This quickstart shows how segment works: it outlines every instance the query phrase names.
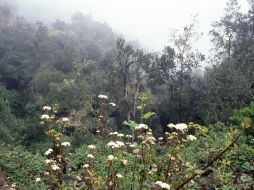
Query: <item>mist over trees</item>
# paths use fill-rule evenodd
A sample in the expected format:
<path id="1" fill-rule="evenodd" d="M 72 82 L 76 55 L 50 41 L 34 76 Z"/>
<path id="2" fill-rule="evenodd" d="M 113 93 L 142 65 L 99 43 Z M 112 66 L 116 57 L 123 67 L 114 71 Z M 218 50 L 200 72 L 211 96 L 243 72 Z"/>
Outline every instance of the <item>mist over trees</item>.
<path id="1" fill-rule="evenodd" d="M 46 105 L 55 105 L 58 109 L 56 116 L 70 117 L 71 125 L 66 137 L 76 147 L 86 144 L 88 140 L 93 141 L 91 135 L 96 135 L 98 121 L 97 116 L 101 109 L 98 94 L 106 94 L 116 106 L 104 109 L 108 117 L 107 131 L 118 130 L 128 131 L 129 129 L 124 122 L 130 120 L 138 123 L 143 121 L 152 128 L 155 138 L 168 131 L 167 124 L 172 123 L 192 122 L 216 129 L 218 122 L 225 123 L 232 122 L 232 116 L 238 113 L 238 110 L 250 105 L 254 98 L 254 2 L 249 0 L 249 11 L 243 14 L 236 0 L 229 1 L 223 17 L 213 23 L 213 28 L 210 33 L 216 54 L 211 58 L 207 58 L 192 46 L 200 36 L 196 28 L 195 20 L 174 33 L 170 42 L 161 52 L 148 52 L 137 48 L 130 42 L 119 36 L 106 24 L 95 21 L 91 17 L 79 12 L 72 15 L 70 22 L 57 20 L 48 25 L 39 21 L 31 23 L 16 13 L 18 7 L 7 1 L 0 0 L 0 142 L 9 145 L 23 145 L 28 151 L 35 152 L 37 146 L 45 146 L 46 140 L 39 118 L 41 114 L 41 108 Z M 143 111 L 139 106 L 141 102 L 140 98 L 145 92 L 148 96 Z M 201 73 L 196 72 L 205 60 L 210 65 Z M 151 110 L 152 115 L 146 121 L 139 117 Z M 253 126 L 247 135 L 254 135 Z M 0 161 L 0 171 L 3 168 Z M 248 117 L 254 117 L 250 113 Z"/>
<path id="2" fill-rule="evenodd" d="M 253 6 L 250 2 L 250 10 L 246 13 L 242 13 L 236 1 L 230 1 L 224 17 L 214 23 L 211 33 L 211 38 L 215 45 L 216 55 L 211 59 L 209 65 L 201 75 L 193 72 L 205 60 L 205 56 L 194 49 L 193 44 L 200 36 L 195 28 L 196 21 L 184 27 L 182 31 L 174 31 L 171 42 L 161 53 L 146 52 L 134 48 L 125 40 L 116 36 L 110 27 L 78 12 L 71 17 L 71 22 L 56 20 L 50 27 L 39 21 L 31 24 L 22 17 L 16 15 L 16 6 L 1 0 L 1 19 L 0 76 L 2 87 L 12 99 L 4 97 L 11 116 L 22 120 L 23 124 L 18 130 L 27 130 L 27 123 L 37 117 L 41 107 L 45 104 L 59 104 L 60 114 L 69 115 L 73 112 L 79 112 L 83 109 L 89 109 L 92 113 L 96 108 L 96 95 L 103 92 L 113 98 L 116 103 L 120 103 L 114 114 L 118 115 L 117 124 L 121 126 L 123 121 L 128 118 L 135 119 L 138 112 L 136 108 L 138 94 L 142 92 L 148 92 L 151 99 L 148 106 L 153 108 L 158 117 L 158 126 L 164 126 L 169 122 L 187 122 L 192 121 L 204 124 L 219 122 L 226 122 L 235 110 L 248 105 L 253 99 L 253 54 L 252 50 L 253 42 Z M 29 130 L 31 134 L 36 136 L 36 131 Z M 37 126 L 29 126 L 33 129 L 37 129 Z M 83 117 L 89 117 L 87 113 Z M 23 117 L 27 117 L 24 122 Z"/>

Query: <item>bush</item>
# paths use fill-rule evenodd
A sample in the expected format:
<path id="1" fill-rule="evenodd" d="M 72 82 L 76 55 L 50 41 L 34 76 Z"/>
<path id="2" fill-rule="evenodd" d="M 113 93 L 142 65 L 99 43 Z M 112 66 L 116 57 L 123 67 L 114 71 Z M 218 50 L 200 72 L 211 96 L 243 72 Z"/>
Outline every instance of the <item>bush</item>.
<path id="1" fill-rule="evenodd" d="M 82 145 L 84 145 L 95 144 L 97 140 L 98 142 L 98 137 L 94 135 L 90 134 L 88 134 L 87 130 L 84 129 L 79 127 L 80 128 L 76 128 L 74 132 L 71 136 L 71 142 L 74 147 L 78 147 Z"/>
<path id="2" fill-rule="evenodd" d="M 254 102 L 252 102 L 249 106 L 239 110 L 235 110 L 235 111 L 232 117 L 230 117 L 230 121 L 234 124 L 239 126 L 243 121 L 245 117 L 247 117 L 251 119 L 252 121 L 254 121 Z M 253 122 L 251 123 L 251 127 L 246 130 L 246 134 L 249 135 L 254 136 L 254 122 Z"/>
<path id="3" fill-rule="evenodd" d="M 43 172 L 45 168 L 44 165 L 44 161 L 43 157 L 37 154 L 36 155 L 32 154 L 22 147 L 20 146 L 16 147 L 2 146 L 4 145 L 0 146 L 1 151 L 0 152 L 0 170 L 5 172 L 16 184 L 17 185 L 17 189 L 24 190 L 29 190 L 46 189 L 43 183 L 37 184 L 36 183 L 35 179 L 40 176 Z"/>
<path id="4" fill-rule="evenodd" d="M 12 142 L 14 140 L 15 132 L 16 132 L 15 130 L 17 127 L 17 121 L 15 116 L 11 113 L 11 109 L 7 101 L 0 97 L 0 119 L 1 117 L 0 126 L 0 140 L 1 138 L 3 142 L 8 143 Z"/>

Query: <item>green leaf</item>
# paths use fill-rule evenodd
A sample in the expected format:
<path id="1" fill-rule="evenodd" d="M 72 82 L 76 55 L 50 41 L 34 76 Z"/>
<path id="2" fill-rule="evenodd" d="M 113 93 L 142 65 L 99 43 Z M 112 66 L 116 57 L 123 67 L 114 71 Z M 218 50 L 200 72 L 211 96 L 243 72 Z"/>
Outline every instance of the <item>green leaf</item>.
<path id="1" fill-rule="evenodd" d="M 148 120 L 151 116 L 155 114 L 154 112 L 149 112 L 147 113 L 142 116 L 143 121 L 144 120 Z"/>
<path id="2" fill-rule="evenodd" d="M 128 121 L 124 121 L 123 124 L 132 128 L 134 128 L 138 125 L 135 121 L 129 120 Z"/>
<path id="3" fill-rule="evenodd" d="M 146 102 L 147 101 L 149 97 L 148 97 L 147 93 L 142 93 L 139 95 L 139 99 L 143 102 Z"/>
<path id="4" fill-rule="evenodd" d="M 249 185 L 253 185 L 254 183 L 253 179 L 249 176 L 245 174 L 242 174 L 241 178 L 240 176 L 241 181 Z"/>

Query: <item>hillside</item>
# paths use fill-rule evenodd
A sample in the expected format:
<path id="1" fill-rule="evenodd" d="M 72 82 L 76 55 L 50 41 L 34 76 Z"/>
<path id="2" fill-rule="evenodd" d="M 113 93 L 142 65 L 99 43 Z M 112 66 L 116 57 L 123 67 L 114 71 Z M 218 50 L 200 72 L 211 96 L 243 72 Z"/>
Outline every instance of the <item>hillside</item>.
<path id="1" fill-rule="evenodd" d="M 119 36 L 107 24 L 95 21 L 91 17 L 78 12 L 71 16 L 71 22 L 57 20 L 48 25 L 40 21 L 31 22 L 17 14 L 16 5 L 0 0 L 0 190 L 9 189 L 63 189 L 111 190 L 166 189 L 207 189 L 234 190 L 243 189 L 250 190 L 254 188 L 254 102 L 254 64 L 253 60 L 254 56 L 254 3 L 250 1 L 248 13 L 243 13 L 235 0 L 229 1 L 224 17 L 213 23 L 213 30 L 209 32 L 214 46 L 215 56 L 208 58 L 192 46 L 201 35 L 196 29 L 198 23 L 196 19 L 171 35 L 171 42 L 160 52 L 149 52 L 142 50 L 140 46 Z M 197 73 L 205 61 L 209 66 L 201 73 Z"/>

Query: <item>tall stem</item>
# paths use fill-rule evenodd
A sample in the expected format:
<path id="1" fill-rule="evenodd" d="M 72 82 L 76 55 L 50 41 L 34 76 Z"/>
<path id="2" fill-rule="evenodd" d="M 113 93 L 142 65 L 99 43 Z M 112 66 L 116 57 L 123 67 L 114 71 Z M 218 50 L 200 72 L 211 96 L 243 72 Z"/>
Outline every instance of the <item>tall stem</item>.
<path id="1" fill-rule="evenodd" d="M 135 156 L 134 161 L 132 175 L 132 181 L 133 183 L 131 185 L 131 190 L 134 190 L 135 186 L 135 182 L 134 184 L 135 178 L 135 173 L 136 167 L 136 163 L 137 161 Z"/>

